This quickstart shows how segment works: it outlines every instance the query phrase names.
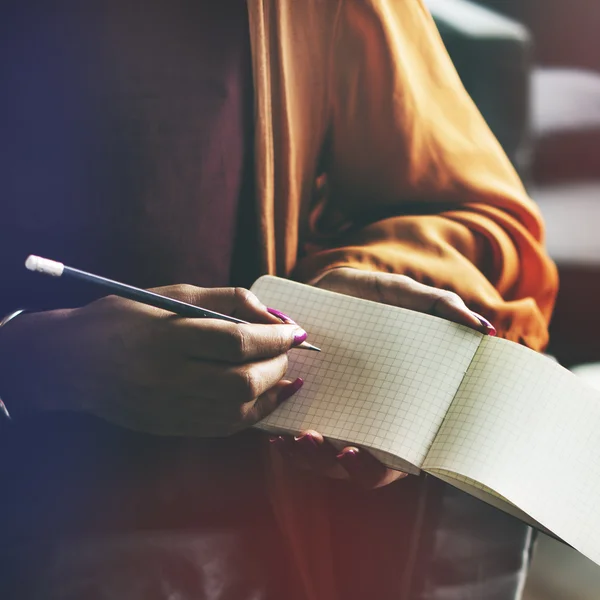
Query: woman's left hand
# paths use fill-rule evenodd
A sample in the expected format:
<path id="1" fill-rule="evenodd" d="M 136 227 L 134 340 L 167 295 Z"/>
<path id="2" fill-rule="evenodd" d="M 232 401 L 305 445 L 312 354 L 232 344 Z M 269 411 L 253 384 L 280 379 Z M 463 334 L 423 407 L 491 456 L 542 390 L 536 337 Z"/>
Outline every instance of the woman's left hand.
<path id="1" fill-rule="evenodd" d="M 468 309 L 460 297 L 454 293 L 422 284 L 404 275 L 367 271 L 344 267 L 331 270 L 314 284 L 318 287 L 382 303 L 401 307 L 437 316 L 472 328 L 484 334 L 495 335 L 495 328 L 483 317 Z M 353 447 L 346 447 L 341 452 L 337 450 L 316 431 L 307 431 L 296 437 L 280 436 L 271 439 L 272 444 L 279 449 L 283 456 L 301 468 L 308 468 L 329 477 L 349 479 L 362 487 L 371 488 L 382 487 L 407 475 L 387 468 L 364 450 Z"/>
<path id="2" fill-rule="evenodd" d="M 337 479 L 347 479 L 365 489 L 372 489 L 384 486 L 397 480 L 406 477 L 406 473 L 388 468 L 363 449 L 351 446 L 338 450 L 320 434 L 313 430 L 308 430 L 295 437 L 289 436 L 279 436 L 270 438 L 270 442 L 280 453 L 284 458 L 298 468 L 307 469 L 324 476 Z"/>

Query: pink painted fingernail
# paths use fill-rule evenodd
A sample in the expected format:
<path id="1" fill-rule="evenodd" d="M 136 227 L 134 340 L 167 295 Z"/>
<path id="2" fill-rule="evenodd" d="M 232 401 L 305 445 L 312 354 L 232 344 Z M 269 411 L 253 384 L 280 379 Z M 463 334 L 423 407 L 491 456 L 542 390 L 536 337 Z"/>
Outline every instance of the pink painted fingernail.
<path id="1" fill-rule="evenodd" d="M 277 397 L 277 402 L 280 404 L 287 400 L 292 396 L 303 386 L 304 382 L 302 378 L 297 378 L 297 379 L 283 388 L 279 393 Z"/>
<path id="2" fill-rule="evenodd" d="M 304 451 L 311 455 L 317 452 L 319 448 L 319 445 L 313 436 L 309 432 L 294 438 L 296 444 Z"/>
<path id="3" fill-rule="evenodd" d="M 275 316 L 280 319 L 283 323 L 288 324 L 297 324 L 294 320 L 280 311 L 276 309 L 272 308 L 267 308 L 267 311 L 271 314 Z"/>
<path id="4" fill-rule="evenodd" d="M 363 458 L 361 452 L 356 448 L 345 448 L 342 452 L 337 455 L 337 458 L 342 467 L 352 476 L 359 476 L 363 474 L 364 468 Z"/>
<path id="5" fill-rule="evenodd" d="M 285 439 L 281 436 L 273 436 L 269 438 L 269 443 L 273 445 L 274 447 L 278 448 L 282 448 L 285 443 Z"/>
<path id="6" fill-rule="evenodd" d="M 470 312 L 480 321 L 480 322 L 487 330 L 488 335 L 493 336 L 494 336 L 498 333 L 497 332 L 495 328 L 489 321 L 479 314 L 473 311 Z"/>
<path id="7" fill-rule="evenodd" d="M 284 324 L 288 324 L 297 325 L 297 323 L 289 317 L 280 311 L 276 309 L 271 308 L 267 308 L 267 311 L 275 316 L 281 320 Z M 308 335 L 306 331 L 299 327 L 294 337 L 293 346 L 296 347 L 303 343 L 307 338 Z"/>
<path id="8" fill-rule="evenodd" d="M 294 347 L 298 346 L 304 342 L 307 338 L 308 335 L 307 332 L 302 329 L 299 328 L 296 333 L 294 337 L 293 345 Z"/>
<path id="9" fill-rule="evenodd" d="M 337 455 L 337 459 L 344 465 L 350 465 L 355 466 L 359 462 L 360 458 L 360 454 L 358 448 L 346 448 L 341 452 Z"/>
<path id="10" fill-rule="evenodd" d="M 299 447 L 300 451 L 304 453 L 307 458 L 316 455 L 319 450 L 319 445 L 313 436 L 308 433 L 304 433 L 306 434 L 294 438 L 294 443 Z"/>

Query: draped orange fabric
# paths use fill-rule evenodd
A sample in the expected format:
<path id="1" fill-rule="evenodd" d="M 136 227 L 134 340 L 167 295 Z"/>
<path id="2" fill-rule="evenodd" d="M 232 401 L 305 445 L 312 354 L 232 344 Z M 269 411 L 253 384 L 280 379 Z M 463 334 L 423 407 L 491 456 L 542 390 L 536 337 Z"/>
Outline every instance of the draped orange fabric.
<path id="1" fill-rule="evenodd" d="M 499 335 L 541 351 L 548 341 L 547 327 L 557 290 L 556 270 L 543 248 L 543 227 L 540 216 L 503 151 L 465 91 L 422 0 L 249 0 L 249 8 L 256 101 L 256 170 L 263 271 L 311 282 L 333 267 L 347 266 L 406 274 L 420 281 L 457 292 L 471 308 L 485 315 L 496 326 Z M 335 589 L 327 561 L 327 524 L 319 507 L 319 485 L 309 476 L 290 476 L 273 461 L 270 465 L 273 503 L 304 575 L 307 598 L 335 598 Z"/>
<path id="2" fill-rule="evenodd" d="M 308 281 L 339 265 L 404 273 L 421 281 L 457 292 L 473 308 L 492 320 L 500 335 L 540 350 L 547 344 L 547 326 L 557 288 L 556 270 L 543 249 L 543 226 L 538 212 L 499 145 L 465 91 L 422 0 L 253 0 L 249 1 L 257 113 L 256 152 L 260 221 L 263 246 L 263 271 Z M 319 175 L 324 183 L 316 195 Z"/>

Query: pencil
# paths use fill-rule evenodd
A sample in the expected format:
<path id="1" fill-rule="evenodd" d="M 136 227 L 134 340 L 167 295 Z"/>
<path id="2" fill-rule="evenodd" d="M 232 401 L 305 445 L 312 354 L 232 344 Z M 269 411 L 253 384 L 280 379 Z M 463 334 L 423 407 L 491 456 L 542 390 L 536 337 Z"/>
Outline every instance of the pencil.
<path id="1" fill-rule="evenodd" d="M 28 270 L 57 277 L 65 276 L 94 284 L 103 288 L 118 296 L 162 309 L 186 318 L 207 318 L 223 320 L 240 324 L 248 324 L 248 322 L 237 318 L 200 307 L 153 292 L 122 283 L 97 275 L 67 266 L 62 263 L 41 257 L 30 255 L 24 264 Z M 320 352 L 319 348 L 304 341 L 296 348 Z"/>

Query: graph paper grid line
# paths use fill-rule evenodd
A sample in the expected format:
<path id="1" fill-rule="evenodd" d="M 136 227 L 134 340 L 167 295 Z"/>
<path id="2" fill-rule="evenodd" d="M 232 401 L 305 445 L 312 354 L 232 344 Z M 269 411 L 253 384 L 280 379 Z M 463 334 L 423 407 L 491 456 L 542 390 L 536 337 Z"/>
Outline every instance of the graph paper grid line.
<path id="1" fill-rule="evenodd" d="M 310 333 L 308 340 L 322 349 L 322 353 L 294 350 L 289 353 L 288 378 L 301 377 L 306 381 L 301 391 L 258 425 L 265 430 L 296 433 L 307 428 L 315 429 L 330 439 L 348 442 L 394 455 L 420 468 L 482 338 L 481 334 L 435 317 L 342 295 L 274 277 L 266 276 L 259 279 L 251 289 L 262 302 L 288 314 Z"/>
<path id="2" fill-rule="evenodd" d="M 485 339 L 478 350 L 424 464 L 424 469 L 435 474 L 438 469 L 453 473 L 452 478 L 483 490 L 491 489 L 586 555 L 600 564 L 600 514 L 598 507 L 600 490 L 600 393 L 547 357 L 524 347 L 502 339 Z"/>

